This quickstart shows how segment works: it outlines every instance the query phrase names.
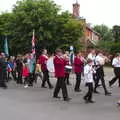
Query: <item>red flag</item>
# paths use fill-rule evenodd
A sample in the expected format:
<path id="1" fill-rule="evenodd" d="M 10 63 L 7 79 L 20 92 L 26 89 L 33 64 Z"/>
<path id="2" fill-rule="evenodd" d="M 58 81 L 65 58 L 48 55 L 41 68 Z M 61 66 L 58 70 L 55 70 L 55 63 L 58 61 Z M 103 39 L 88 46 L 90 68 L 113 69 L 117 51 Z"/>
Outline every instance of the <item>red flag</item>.
<path id="1" fill-rule="evenodd" d="M 32 54 L 35 55 L 35 31 L 33 30 L 32 43 Z"/>

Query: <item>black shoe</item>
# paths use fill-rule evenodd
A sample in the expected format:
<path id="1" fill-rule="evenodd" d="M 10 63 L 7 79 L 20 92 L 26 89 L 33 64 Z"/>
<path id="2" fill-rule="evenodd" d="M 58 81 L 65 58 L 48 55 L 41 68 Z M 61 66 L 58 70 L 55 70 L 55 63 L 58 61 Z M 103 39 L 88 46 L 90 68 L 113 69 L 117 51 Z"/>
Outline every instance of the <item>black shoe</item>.
<path id="1" fill-rule="evenodd" d="M 105 96 L 111 96 L 112 93 L 111 92 L 107 92 L 106 91 Z"/>
<path id="2" fill-rule="evenodd" d="M 101 93 L 95 90 L 94 92 L 95 94 L 99 94 Z"/>
<path id="3" fill-rule="evenodd" d="M 89 103 L 88 99 L 85 97 L 83 97 L 83 100 L 86 102 L 84 103 Z"/>
<path id="4" fill-rule="evenodd" d="M 95 101 L 91 100 L 87 101 L 90 103 L 95 103 Z"/>
<path id="5" fill-rule="evenodd" d="M 77 90 L 74 91 L 76 92 L 81 92 L 81 90 L 79 89 Z"/>
<path id="6" fill-rule="evenodd" d="M 103 86 L 101 84 L 97 84 L 99 85 L 97 87 Z"/>
<path id="7" fill-rule="evenodd" d="M 120 106 L 120 101 L 119 102 L 118 100 L 117 105 Z"/>
<path id="8" fill-rule="evenodd" d="M 68 87 L 69 86 L 73 85 L 71 83 L 67 83 Z"/>
<path id="9" fill-rule="evenodd" d="M 0 85 L 1 88 L 3 89 L 7 89 L 8 88 L 7 85 Z"/>
<path id="10" fill-rule="evenodd" d="M 33 87 L 33 84 L 29 84 L 28 86 Z"/>
<path id="11" fill-rule="evenodd" d="M 68 102 L 73 98 L 64 98 L 64 101 Z"/>
<path id="12" fill-rule="evenodd" d="M 51 86 L 50 85 L 49 89 L 53 89 L 55 87 Z"/>
<path id="13" fill-rule="evenodd" d="M 85 102 L 89 100 L 85 97 L 83 97 L 83 99 Z"/>
<path id="14" fill-rule="evenodd" d="M 45 86 L 41 86 L 41 88 L 48 88 Z"/>
<path id="15" fill-rule="evenodd" d="M 53 98 L 60 99 L 62 97 L 58 96 L 53 96 Z"/>
<path id="16" fill-rule="evenodd" d="M 109 81 L 109 87 L 112 87 L 111 83 Z"/>

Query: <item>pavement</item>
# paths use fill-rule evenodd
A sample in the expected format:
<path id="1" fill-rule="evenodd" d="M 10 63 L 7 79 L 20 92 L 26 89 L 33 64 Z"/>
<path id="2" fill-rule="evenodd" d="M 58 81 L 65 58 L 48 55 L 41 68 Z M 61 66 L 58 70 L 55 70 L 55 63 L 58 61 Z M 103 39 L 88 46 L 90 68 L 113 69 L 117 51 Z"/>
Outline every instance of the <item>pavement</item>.
<path id="1" fill-rule="evenodd" d="M 82 98 L 86 92 L 87 88 L 83 86 L 85 85 L 83 81 L 81 86 L 82 92 L 80 93 L 75 93 L 74 91 L 75 79 L 75 75 L 71 75 L 71 79 L 70 80 L 72 84 L 72 86 L 68 86 L 68 90 L 69 96 L 73 99 L 69 102 L 65 102 L 61 99 L 62 100 L 57 100 L 52 98 L 53 90 L 45 89 L 40 88 L 41 83 L 40 79 L 38 83 L 38 84 L 33 87 L 35 88 L 29 88 L 25 89 L 22 85 L 16 85 L 16 83 L 12 81 L 8 85 L 8 89 L 6 90 L 0 89 L 0 120 L 79 120 L 108 120 L 120 120 L 120 108 L 116 106 L 116 102 L 120 97 L 120 88 L 117 87 L 117 83 L 112 87 L 114 88 L 109 88 L 108 84 L 108 80 L 110 80 L 113 75 L 112 69 L 108 68 L 105 68 L 106 74 L 106 78 L 105 76 L 107 86 L 110 91 L 112 92 L 112 96 L 105 96 L 104 93 L 103 89 L 101 86 L 98 90 L 102 93 L 99 95 L 94 95 L 94 100 L 97 102 L 93 104 L 85 104 Z M 51 77 L 51 81 L 55 86 L 56 80 L 57 79 L 52 78 Z"/>

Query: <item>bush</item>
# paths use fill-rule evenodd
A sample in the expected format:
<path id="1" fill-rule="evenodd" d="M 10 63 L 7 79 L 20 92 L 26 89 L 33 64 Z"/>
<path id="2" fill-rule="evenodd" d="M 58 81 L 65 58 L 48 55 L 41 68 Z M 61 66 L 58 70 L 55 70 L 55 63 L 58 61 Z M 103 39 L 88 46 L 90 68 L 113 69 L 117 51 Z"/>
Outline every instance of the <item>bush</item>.
<path id="1" fill-rule="evenodd" d="M 120 42 L 108 41 L 101 41 L 98 47 L 100 50 L 107 51 L 111 54 L 113 55 L 117 53 L 118 52 L 120 52 Z"/>
<path id="2" fill-rule="evenodd" d="M 113 54 L 117 54 L 115 53 L 120 52 L 120 42 L 115 43 L 114 41 L 114 43 L 110 45 L 110 53 Z"/>

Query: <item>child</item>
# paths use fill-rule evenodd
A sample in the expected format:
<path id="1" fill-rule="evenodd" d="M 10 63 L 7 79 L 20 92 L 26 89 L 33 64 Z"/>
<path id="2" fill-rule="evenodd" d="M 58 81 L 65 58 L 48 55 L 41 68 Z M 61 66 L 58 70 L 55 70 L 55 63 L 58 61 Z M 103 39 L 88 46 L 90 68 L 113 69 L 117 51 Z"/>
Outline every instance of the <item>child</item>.
<path id="1" fill-rule="evenodd" d="M 93 65 L 92 60 L 88 60 L 88 61 L 85 67 L 84 68 L 84 72 L 85 84 L 88 88 L 88 92 L 87 93 L 83 98 L 84 99 L 86 103 L 94 103 L 93 99 L 92 101 L 93 89 L 93 73 L 95 72 L 92 66 Z"/>
<path id="2" fill-rule="evenodd" d="M 23 69 L 23 74 L 22 74 L 24 78 L 24 82 L 25 86 L 23 87 L 27 88 L 29 83 L 29 73 L 30 75 L 29 69 L 27 65 L 28 64 L 24 64 Z"/>
<path id="3" fill-rule="evenodd" d="M 35 83 L 37 83 L 37 77 L 40 77 L 41 81 L 43 79 L 41 71 L 41 64 L 40 66 L 39 61 L 37 61 L 35 73 Z"/>

